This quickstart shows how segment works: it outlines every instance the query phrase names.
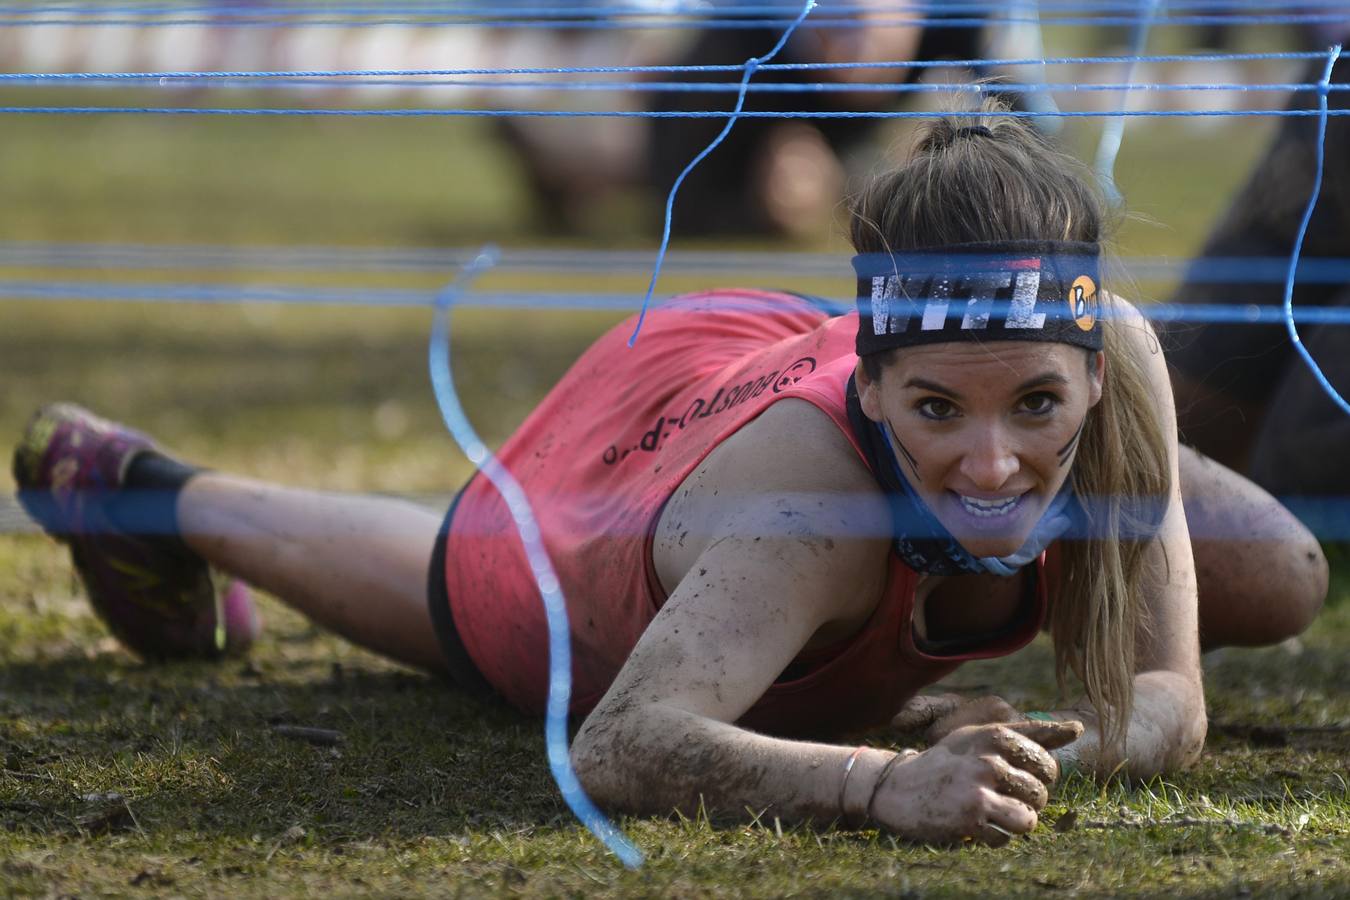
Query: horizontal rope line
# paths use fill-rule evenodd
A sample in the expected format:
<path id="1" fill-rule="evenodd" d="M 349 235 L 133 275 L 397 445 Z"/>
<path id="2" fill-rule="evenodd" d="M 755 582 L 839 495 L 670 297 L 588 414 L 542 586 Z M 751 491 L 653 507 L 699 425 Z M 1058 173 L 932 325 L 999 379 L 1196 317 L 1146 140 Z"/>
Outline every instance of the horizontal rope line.
<path id="1" fill-rule="evenodd" d="M 1315 536 L 1323 540 L 1350 540 L 1350 500 L 1342 496 L 1286 495 L 1276 498 L 1307 525 Z M 0 535 L 38 534 L 42 529 L 26 513 L 15 494 L 5 491 L 0 493 Z M 1242 530 L 1231 522 L 1202 513 L 1190 525 L 1191 536 L 1215 540 L 1253 540 L 1250 526 L 1242 525 Z M 376 496 L 402 500 L 442 511 L 448 508 L 454 497 L 454 493 L 436 492 L 380 492 L 322 491 L 328 495 Z M 158 533 L 168 529 L 154 528 L 152 522 L 140 530 L 144 533 Z M 733 493 L 727 495 L 724 503 L 742 502 L 742 498 Z M 833 501 L 839 501 L 838 495 L 830 495 Z M 1272 533 L 1271 539 L 1280 537 Z"/>
<path id="2" fill-rule="evenodd" d="M 0 242 L 0 266 L 51 266 L 97 268 L 113 267 L 186 269 L 239 267 L 314 270 L 386 269 L 443 272 L 469 263 L 477 251 L 456 249 L 381 249 L 330 247 L 219 248 L 197 245 L 131 245 L 12 243 Z M 668 257 L 670 269 L 684 271 L 735 271 L 749 265 L 771 272 L 839 274 L 849 272 L 848 257 L 828 254 L 781 254 L 772 252 L 731 254 L 674 250 Z M 505 250 L 495 271 L 649 272 L 651 265 L 652 251 Z"/>
<path id="3" fill-rule="evenodd" d="M 193 71 L 66 73 L 0 73 L 0 82 L 23 81 L 57 82 L 70 81 L 210 80 L 253 77 L 277 79 L 331 77 L 508 76 L 512 75 L 633 74 L 744 72 L 744 65 L 723 64 L 716 65 L 593 66 L 432 69 L 387 69 L 205 72 Z M 1084 65 L 1125 65 L 1137 62 L 1177 62 L 1266 61 L 1326 59 L 1327 53 L 1314 50 L 1264 53 L 1219 53 L 1037 58 L 984 58 L 953 60 L 918 60 L 823 63 L 766 63 L 757 67 L 756 72 L 787 71 L 822 71 L 868 69 L 982 68 L 999 66 Z"/>
<path id="4" fill-rule="evenodd" d="M 61 115 L 103 115 L 120 114 L 182 116 L 268 116 L 391 118 L 433 117 L 636 118 L 702 119 L 740 118 L 751 119 L 895 119 L 918 118 L 978 118 L 986 114 L 978 111 L 757 111 L 640 111 L 618 110 L 464 109 L 351 109 L 152 107 L 28 107 L 0 106 L 0 114 Z M 1203 109 L 1199 110 L 1092 110 L 1079 111 L 1049 110 L 1044 111 L 1018 110 L 1000 111 L 999 116 L 1020 118 L 1149 118 L 1260 117 L 1317 117 L 1323 114 L 1316 110 L 1263 109 L 1258 110 Z M 1327 112 L 1328 117 L 1350 116 L 1350 109 L 1334 109 Z"/>
<path id="5" fill-rule="evenodd" d="M 182 244 L 108 244 L 0 241 L 0 267 L 136 270 L 231 269 L 330 272 L 385 271 L 442 273 L 469 264 L 479 251 L 459 248 L 381 248 L 306 246 L 243 247 Z M 667 258 L 666 271 L 684 274 L 741 274 L 752 272 L 776 275 L 844 277 L 851 271 L 847 254 L 755 252 L 672 251 Z M 1184 276 L 1192 282 L 1283 282 L 1287 274 L 1288 257 L 1217 257 L 1192 260 L 1155 257 L 1117 258 L 1132 279 L 1170 279 Z M 494 272 L 536 272 L 587 274 L 650 273 L 652 254 L 649 250 L 620 251 L 519 249 L 502 251 Z M 1350 283 L 1350 258 L 1301 258 L 1296 277 L 1300 284 Z"/>
<path id="6" fill-rule="evenodd" d="M 690 14 L 634 13 L 635 21 L 615 21 L 608 19 L 542 20 L 435 16 L 334 19 L 311 18 L 241 17 L 224 22 L 211 18 L 142 19 L 132 18 L 0 18 L 0 26 L 17 27 L 134 27 L 151 28 L 211 26 L 235 28 L 360 27 L 395 26 L 426 27 L 466 26 L 503 29 L 651 30 L 752 30 L 783 29 L 791 24 L 790 18 L 710 19 L 670 18 Z M 1147 17 L 1123 15 L 1044 17 L 1001 16 L 993 15 L 968 18 L 854 18 L 844 17 L 808 19 L 798 27 L 817 29 L 851 29 L 881 27 L 914 27 L 958 29 L 981 28 L 992 25 L 1125 26 L 1145 24 L 1156 27 L 1309 25 L 1350 22 L 1350 12 L 1325 13 L 1252 15 L 1192 15 Z"/>
<path id="7" fill-rule="evenodd" d="M 1319 83 L 1187 83 L 1149 82 L 1111 83 L 1015 82 L 936 84 L 894 83 L 838 83 L 751 82 L 743 87 L 750 93 L 974 93 L 978 94 L 1017 93 L 1088 93 L 1111 92 L 1174 93 L 1197 92 L 1270 92 L 1293 93 L 1319 92 L 1322 88 Z M 573 82 L 523 81 L 376 79 L 337 77 L 277 80 L 264 76 L 212 80 L 212 86 L 283 86 L 436 88 L 441 87 L 470 87 L 491 90 L 546 90 L 558 92 L 711 93 L 737 93 L 743 88 L 739 82 Z M 195 82 L 188 79 L 160 78 L 157 87 L 178 87 Z M 1350 91 L 1350 84 L 1331 84 L 1326 88 L 1331 92 Z M 15 80 L 11 82 L 28 85 L 45 83 L 43 79 Z M 78 83 L 99 83 L 92 79 L 80 79 Z"/>
<path id="8" fill-rule="evenodd" d="M 638 4 L 616 5 L 537 6 L 505 4 L 497 6 L 440 2 L 367 5 L 292 3 L 267 7 L 267 14 L 278 16 L 327 14 L 356 16 L 450 14 L 460 15 L 501 14 L 504 9 L 514 15 L 542 17 L 593 16 L 660 14 L 663 10 L 644 10 Z M 0 4 L 0 15 L 58 15 L 99 16 L 208 14 L 217 20 L 258 15 L 255 9 L 222 7 L 217 3 L 167 5 L 162 3 L 128 4 L 101 6 L 53 3 L 32 5 Z M 1173 11 L 1252 9 L 1325 11 L 1330 4 L 1296 0 L 1174 0 L 1166 5 Z M 788 16 L 798 11 L 793 5 L 737 3 L 712 5 L 679 2 L 664 5 L 664 9 L 676 14 L 713 15 L 773 15 Z M 1006 10 L 1006 2 L 936 2 L 896 2 L 887 5 L 886 11 L 894 13 L 974 14 Z M 1139 3 L 1126 0 L 1044 0 L 1037 5 L 1041 12 L 1099 13 L 1136 11 Z M 823 4 L 819 7 L 835 15 L 874 13 L 877 7 L 858 4 Z"/>
<path id="9" fill-rule="evenodd" d="M 32 534 L 41 533 L 41 527 L 30 518 L 19 502 L 15 494 L 5 491 L 0 493 L 0 534 Z M 378 496 L 402 500 L 444 512 L 456 495 L 452 492 L 378 492 L 361 492 L 360 496 Z M 348 492 L 324 492 L 328 493 L 350 493 Z"/>
<path id="10" fill-rule="evenodd" d="M 0 281 L 0 300 L 94 301 L 146 303 L 190 303 L 207 304 L 262 303 L 301 306 L 360 306 L 376 308 L 432 306 L 436 290 L 390 289 L 313 289 L 210 285 L 106 284 L 36 281 Z M 630 311 L 640 308 L 645 295 L 635 293 L 476 291 L 457 296 L 455 305 L 462 308 Z M 1150 319 L 1158 321 L 1208 323 L 1276 324 L 1285 322 L 1284 309 L 1279 305 L 1150 303 L 1139 307 Z M 1350 307 L 1304 305 L 1294 309 L 1294 320 L 1309 324 L 1350 325 Z M 708 302 L 709 308 L 762 311 L 764 306 L 729 297 L 724 300 Z M 841 314 L 853 310 L 853 299 L 819 298 L 832 313 Z"/>

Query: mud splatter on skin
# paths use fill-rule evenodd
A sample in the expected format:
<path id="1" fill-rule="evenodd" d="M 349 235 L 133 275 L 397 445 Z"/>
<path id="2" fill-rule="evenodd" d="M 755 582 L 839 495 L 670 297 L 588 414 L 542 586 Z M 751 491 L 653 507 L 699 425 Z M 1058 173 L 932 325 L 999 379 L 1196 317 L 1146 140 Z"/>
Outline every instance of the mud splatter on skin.
<path id="1" fill-rule="evenodd" d="M 770 772 L 768 765 L 747 760 L 742 749 L 719 742 L 691 717 L 691 728 L 674 744 L 655 739 L 650 725 L 637 721 L 631 714 L 634 708 L 630 691 L 616 695 L 613 702 L 587 719 L 574 744 L 574 762 L 585 787 L 608 809 L 636 814 L 669 814 L 675 810 L 693 816 L 701 810 L 742 819 L 746 804 L 762 803 L 762 787 Z M 783 799 L 791 806 L 791 796 Z"/>
<path id="2" fill-rule="evenodd" d="M 1058 764 L 1050 754 L 1027 739 L 1017 736 L 1010 732 L 1002 731 L 995 738 L 995 747 L 1017 768 L 1029 773 L 1044 784 L 1054 783 L 1058 776 Z"/>
<path id="3" fill-rule="evenodd" d="M 1320 610 L 1327 591 L 1329 573 L 1326 560 L 1314 537 L 1276 500 L 1221 465 L 1182 446 L 1180 473 L 1184 510 L 1192 542 L 1199 590 L 1202 649 L 1207 650 L 1220 646 L 1267 644 L 1303 632 Z"/>

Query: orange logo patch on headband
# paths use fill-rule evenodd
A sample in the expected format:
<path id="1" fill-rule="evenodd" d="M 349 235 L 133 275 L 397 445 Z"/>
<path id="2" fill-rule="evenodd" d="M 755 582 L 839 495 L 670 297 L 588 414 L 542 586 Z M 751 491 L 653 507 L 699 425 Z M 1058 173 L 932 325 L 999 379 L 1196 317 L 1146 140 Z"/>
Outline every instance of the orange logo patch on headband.
<path id="1" fill-rule="evenodd" d="M 1084 274 L 1075 279 L 1070 289 L 1068 299 L 1072 317 L 1079 328 L 1086 333 L 1092 331 L 1097 319 L 1097 309 L 1098 303 L 1097 288 L 1092 278 Z"/>

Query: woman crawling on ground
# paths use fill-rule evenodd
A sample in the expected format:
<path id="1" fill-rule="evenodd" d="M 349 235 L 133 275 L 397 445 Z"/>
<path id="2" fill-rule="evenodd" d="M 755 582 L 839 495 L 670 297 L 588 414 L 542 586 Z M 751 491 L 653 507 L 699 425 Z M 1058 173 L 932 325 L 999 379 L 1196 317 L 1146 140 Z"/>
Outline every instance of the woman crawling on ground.
<path id="1" fill-rule="evenodd" d="M 876 827 L 919 841 L 1000 843 L 1031 830 L 1063 765 L 1146 776 L 1188 765 L 1201 752 L 1207 727 L 1198 655 L 1203 647 L 1278 640 L 1305 629 L 1326 594 L 1326 564 L 1314 539 L 1273 499 L 1238 476 L 1178 446 L 1168 373 L 1148 325 L 1127 303 L 1100 290 L 1099 251 L 1105 214 L 1088 174 L 1020 122 L 989 109 L 979 124 L 934 122 L 907 164 L 875 182 L 854 208 L 858 312 L 831 317 L 811 297 L 738 289 L 677 298 L 652 311 L 634 350 L 627 347 L 628 322 L 596 341 L 499 453 L 528 493 L 569 602 L 574 658 L 573 713 L 585 717 L 572 752 L 583 785 L 608 809 L 660 814 L 697 808 Z M 392 499 L 327 496 L 195 469 L 158 452 L 147 438 L 67 405 L 40 410 L 14 458 L 28 509 L 69 544 L 95 605 L 125 642 L 146 656 L 206 655 L 252 638 L 251 611 L 236 593 L 217 615 L 207 564 L 263 588 L 351 640 L 413 666 L 449 673 L 465 690 L 494 692 L 525 711 L 542 712 L 547 684 L 547 627 L 528 565 L 504 504 L 485 478 L 471 480 L 446 519 Z M 1055 712 L 1021 714 L 996 697 L 960 704 L 918 694 L 967 660 L 1012 654 L 1045 628 L 1052 634 L 1060 674 L 1082 683 L 1087 699 Z M 1223 559 L 1202 560 L 1200 585 L 1185 509 L 1191 505 L 1247 541 L 1243 569 L 1263 578 L 1225 578 Z M 924 752 L 865 748 L 821 741 L 891 722 L 932 724 Z"/>

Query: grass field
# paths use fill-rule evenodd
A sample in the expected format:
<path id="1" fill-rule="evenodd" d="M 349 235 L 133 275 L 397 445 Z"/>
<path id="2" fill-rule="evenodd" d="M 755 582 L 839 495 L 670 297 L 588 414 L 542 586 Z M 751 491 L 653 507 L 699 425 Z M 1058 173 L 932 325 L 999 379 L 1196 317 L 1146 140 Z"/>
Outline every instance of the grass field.
<path id="1" fill-rule="evenodd" d="M 213 665 L 143 666 L 114 645 L 81 598 L 63 551 L 42 536 L 0 534 L 0 894 L 285 897 L 317 895 L 735 896 L 828 895 L 1343 896 L 1350 893 L 1350 600 L 1350 567 L 1338 559 L 1330 608 L 1299 642 L 1262 651 L 1221 651 L 1206 660 L 1211 743 L 1196 769 L 1142 785 L 1069 779 L 1058 791 L 1037 833 L 1004 849 L 939 850 L 898 844 L 884 835 L 791 826 L 763 818 L 744 826 L 674 818 L 624 821 L 650 861 L 640 872 L 624 872 L 569 816 L 546 773 L 540 724 L 497 706 L 480 704 L 329 637 L 268 599 L 265 636 L 248 659 Z M 179 451 L 208 465 L 325 489 L 450 493 L 470 472 L 441 427 L 425 376 L 425 311 L 0 301 L 0 435 L 14 436 L 37 403 L 71 398 L 150 430 Z M 535 231 L 517 167 L 482 126 L 440 122 L 151 121 L 137 118 L 8 119 L 0 144 L 0 239 L 371 246 L 473 246 L 490 239 L 521 245 L 654 246 L 649 226 L 617 220 L 605 234 L 561 237 Z M 1168 123 L 1131 125 L 1119 177 L 1138 219 L 1125 224 L 1123 253 L 1186 256 L 1253 160 L 1268 125 L 1231 122 L 1197 129 Z M 458 316 L 456 374 L 473 418 L 490 441 L 501 440 L 584 345 L 614 317 L 580 313 L 518 318 L 483 311 Z M 1041 642 L 1013 659 L 962 668 L 947 686 L 1042 708 L 1054 699 L 1048 647 Z M 321 275 L 204 271 L 139 273 L 136 278 L 200 282 L 331 283 Z M 118 279 L 122 272 L 1 270 L 3 278 Z M 278 724 L 340 731 L 341 743 L 317 746 L 285 736 Z M 388 274 L 350 283 L 434 289 L 444 278 Z M 1068 143 L 1085 150 L 1094 135 L 1089 125 L 1070 129 Z M 591 281 L 594 289 L 641 289 L 640 279 Z M 824 230 L 812 249 L 844 251 L 839 237 Z"/>

